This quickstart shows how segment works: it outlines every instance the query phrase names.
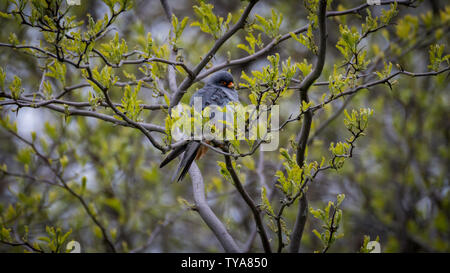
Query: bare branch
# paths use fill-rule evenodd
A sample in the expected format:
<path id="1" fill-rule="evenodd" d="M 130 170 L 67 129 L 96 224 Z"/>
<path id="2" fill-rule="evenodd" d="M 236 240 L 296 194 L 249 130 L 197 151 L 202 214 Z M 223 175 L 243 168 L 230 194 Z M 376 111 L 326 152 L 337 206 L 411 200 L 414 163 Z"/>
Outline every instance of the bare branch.
<path id="1" fill-rule="evenodd" d="M 314 133 L 310 136 L 308 140 L 307 145 L 310 145 L 317 136 L 330 124 L 342 113 L 350 102 L 352 100 L 353 96 L 349 96 L 339 108 L 337 111 L 322 124 L 320 124 L 320 127 L 314 131 Z"/>
<path id="2" fill-rule="evenodd" d="M 168 67 L 167 76 L 170 90 L 174 93 L 177 91 L 177 87 L 176 74 L 174 67 L 170 66 Z M 167 18 L 169 22 L 170 23 L 174 14 L 170 6 L 167 2 L 167 0 L 160 0 L 161 4 L 165 12 Z M 177 52 L 178 50 L 175 45 L 172 45 L 171 48 L 169 59 L 172 61 L 176 59 Z M 171 32 L 170 31 L 169 37 L 170 41 L 173 37 L 173 32 Z M 173 27 L 172 26 L 172 31 L 173 31 Z"/>
<path id="3" fill-rule="evenodd" d="M 226 252 L 235 253 L 241 252 L 241 251 L 221 221 L 217 217 L 206 202 L 205 193 L 205 189 L 202 176 L 200 170 L 194 161 L 189 169 L 189 173 L 192 181 L 194 199 L 196 205 L 196 209 L 201 217 L 213 232 L 225 250 Z"/>
<path id="4" fill-rule="evenodd" d="M 305 77 L 301 83 L 299 88 L 301 101 L 301 105 L 304 102 L 309 103 L 308 91 L 314 81 L 318 79 L 322 72 L 325 61 L 327 33 L 326 20 L 326 12 L 327 0 L 322 0 L 319 2 L 318 13 L 319 43 L 318 56 L 316 64 L 312 72 Z M 304 113 L 304 116 L 300 135 L 300 141 L 296 152 L 297 158 L 296 157 L 298 166 L 303 166 L 305 158 L 305 152 L 312 121 L 313 112 L 309 110 Z M 296 221 L 291 236 L 290 252 L 298 252 L 303 231 L 306 221 L 301 221 L 307 219 L 302 217 Z M 306 208 L 301 205 L 306 204 L 306 200 L 300 201 L 298 216 L 301 216 L 303 212 Z M 306 199 L 306 195 L 304 193 L 301 198 Z"/>
<path id="5" fill-rule="evenodd" d="M 45 183 L 49 185 L 62 187 L 61 185 L 50 180 L 46 179 L 37 178 L 37 177 L 21 173 L 15 173 L 7 171 L 1 170 L 0 169 L 0 173 L 2 173 L 7 176 L 17 177 L 21 178 L 28 179 L 34 182 L 40 182 Z"/>
<path id="6" fill-rule="evenodd" d="M 6 100 L 1 102 L 0 105 L 13 105 L 18 103 L 16 102 L 20 102 L 20 107 L 30 107 L 35 108 L 44 107 L 50 104 L 68 105 L 76 108 L 93 107 L 93 105 L 89 102 L 84 102 L 70 101 L 58 99 L 40 100 L 34 100 L 22 98 L 18 100 L 10 99 L 12 100 Z M 166 109 L 169 107 L 165 105 L 150 105 L 143 104 L 139 105 L 142 109 L 151 110 L 157 110 Z M 109 107 L 109 105 L 103 101 L 98 103 L 96 106 Z M 123 107 L 123 104 L 114 103 L 114 107 Z M 9 95 L 4 95 L 0 92 L 0 97 L 12 97 Z M 163 132 L 164 128 L 160 127 L 161 132 Z M 154 129 L 150 131 L 155 131 Z M 24 95 L 27 96 L 29 95 Z M 155 130 L 158 131 L 160 130 Z"/>
<path id="7" fill-rule="evenodd" d="M 305 193 L 303 193 L 299 200 L 299 207 L 297 212 L 296 221 L 292 232 L 290 248 L 290 252 L 293 253 L 298 252 L 300 248 L 302 235 L 304 230 L 305 224 L 307 220 L 308 212 L 308 202 Z"/>
<path id="8" fill-rule="evenodd" d="M 67 108 L 57 106 L 52 103 L 46 103 L 49 101 L 37 101 L 34 103 L 30 100 L 22 98 L 16 100 L 12 100 L 12 96 L 8 95 L 9 94 L 0 93 L 0 97 L 4 97 L 11 98 L 11 100 L 3 101 L 0 104 L 0 106 L 5 105 L 16 105 L 19 107 L 24 107 L 37 108 L 36 104 L 42 103 L 39 107 L 44 107 L 63 114 L 77 116 L 83 116 L 96 118 L 105 121 L 110 122 L 114 124 L 129 127 L 135 127 L 130 124 L 122 120 L 117 119 L 114 117 L 104 114 L 92 111 Z M 164 127 L 152 124 L 139 122 L 138 124 L 147 130 L 156 132 L 165 133 Z"/>
<path id="9" fill-rule="evenodd" d="M 15 247 L 18 246 L 24 246 L 29 249 L 35 252 L 42 253 L 44 253 L 45 252 L 41 250 L 34 247 L 33 245 L 26 241 L 20 242 L 10 242 L 2 240 L 0 240 L 0 243 Z"/>
<path id="10" fill-rule="evenodd" d="M 341 97 L 351 95 L 361 90 L 369 88 L 377 85 L 390 83 L 388 81 L 399 75 L 406 75 L 412 77 L 417 77 L 436 76 L 450 70 L 450 65 L 438 71 L 420 72 L 416 73 L 402 70 L 396 72 L 385 78 L 367 83 L 362 85 L 359 85 L 349 90 L 332 97 L 322 103 L 312 107 L 309 109 L 314 112 L 335 100 Z"/>
<path id="11" fill-rule="evenodd" d="M 226 166 L 233 180 L 234 185 L 244 200 L 250 208 L 253 214 L 256 224 L 261 240 L 265 253 L 272 253 L 268 237 L 263 224 L 260 211 L 256 206 L 254 202 L 250 196 L 242 185 L 239 178 L 234 169 L 230 157 L 225 155 L 225 160 Z"/>
<path id="12" fill-rule="evenodd" d="M 170 23 L 170 20 L 171 22 L 173 12 L 170 6 L 167 2 L 167 0 L 160 0 L 162 6 L 164 10 L 166 16 Z"/>
<path id="13" fill-rule="evenodd" d="M 367 8 L 372 6 L 367 3 L 364 3 L 354 8 L 341 11 L 333 11 L 327 12 L 327 17 L 338 16 L 346 15 L 351 14 L 357 14 L 362 10 L 366 9 Z M 413 4 L 417 1 L 413 0 L 391 0 L 387 1 L 380 1 L 380 5 L 388 5 L 396 3 L 400 5 L 403 5 L 409 7 L 414 7 Z"/>

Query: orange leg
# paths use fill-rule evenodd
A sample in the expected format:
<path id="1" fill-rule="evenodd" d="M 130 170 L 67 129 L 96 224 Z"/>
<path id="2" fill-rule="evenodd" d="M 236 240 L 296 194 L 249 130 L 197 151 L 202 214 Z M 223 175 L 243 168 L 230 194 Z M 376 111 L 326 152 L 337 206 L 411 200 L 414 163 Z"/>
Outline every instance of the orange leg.
<path id="1" fill-rule="evenodd" d="M 207 147 L 203 145 L 199 148 L 199 149 L 196 156 L 195 160 L 198 160 L 205 155 L 208 150 L 208 147 Z M 208 144 L 210 144 L 210 142 L 208 141 L 205 142 Z"/>

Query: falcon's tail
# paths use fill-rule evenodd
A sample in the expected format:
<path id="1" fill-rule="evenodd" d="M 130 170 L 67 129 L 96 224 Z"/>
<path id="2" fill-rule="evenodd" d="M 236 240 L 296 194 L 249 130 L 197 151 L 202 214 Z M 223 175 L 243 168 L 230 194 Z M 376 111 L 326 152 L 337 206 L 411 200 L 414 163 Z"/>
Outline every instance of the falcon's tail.
<path id="1" fill-rule="evenodd" d="M 186 148 L 188 145 L 188 143 L 185 144 L 176 148 L 170 152 L 162 162 L 161 162 L 159 167 L 161 168 L 168 164 L 170 162 L 177 157 L 186 150 Z"/>
<path id="2" fill-rule="evenodd" d="M 196 157 L 201 145 L 198 141 L 193 141 L 188 144 L 185 151 L 183 156 L 177 168 L 177 170 L 172 177 L 172 182 L 176 180 L 177 180 L 177 182 L 181 181 L 185 176 L 189 170 L 192 163 Z"/>

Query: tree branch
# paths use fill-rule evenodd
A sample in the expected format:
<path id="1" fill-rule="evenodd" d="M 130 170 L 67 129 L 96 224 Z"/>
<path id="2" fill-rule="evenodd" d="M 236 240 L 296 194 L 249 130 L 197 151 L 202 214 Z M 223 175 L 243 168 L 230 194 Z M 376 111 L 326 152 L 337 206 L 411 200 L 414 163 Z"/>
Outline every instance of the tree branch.
<path id="1" fill-rule="evenodd" d="M 87 110 L 83 110 L 66 108 L 54 105 L 45 101 L 35 101 L 34 103 L 30 100 L 23 98 L 17 100 L 13 100 L 1 101 L 0 106 L 7 105 L 16 105 L 19 107 L 24 107 L 35 108 L 42 107 L 47 108 L 60 113 L 69 115 L 78 116 L 82 116 L 91 117 L 112 123 L 118 125 L 135 128 L 132 125 L 122 120 L 117 119 L 109 115 Z M 164 127 L 152 124 L 139 122 L 138 124 L 147 130 L 156 132 L 165 133 Z M 0 97 L 12 98 L 9 94 L 0 93 Z M 35 105 L 40 103 L 43 104 L 39 106 Z"/>
<path id="2" fill-rule="evenodd" d="M 92 71 L 90 67 L 86 68 L 88 75 L 87 79 L 88 79 L 94 83 L 102 92 L 105 97 L 106 102 L 115 113 L 122 118 L 122 119 L 133 127 L 138 129 L 147 137 L 154 147 L 163 152 L 165 152 L 166 148 L 159 144 L 156 140 L 150 133 L 151 132 L 146 129 L 140 124 L 139 123 L 132 120 L 124 113 L 115 107 L 109 96 L 108 91 L 109 90 L 105 87 L 98 81 L 93 77 Z"/>
<path id="3" fill-rule="evenodd" d="M 290 33 L 286 33 L 280 37 L 275 38 L 268 44 L 253 54 L 248 56 L 233 60 L 224 62 L 220 64 L 216 65 L 202 73 L 196 78 L 196 81 L 201 80 L 209 75 L 222 69 L 234 66 L 241 65 L 248 63 L 255 60 L 260 57 L 268 53 L 280 43 L 291 38 Z M 362 5 L 349 9 L 341 11 L 331 11 L 326 13 L 326 17 L 333 17 L 359 13 L 362 10 L 371 6 L 367 4 L 362 4 Z M 381 1 L 380 5 L 387 5 L 392 4 L 396 2 L 400 5 L 411 6 L 416 1 L 408 1 L 410 0 L 400 1 L 393 0 L 389 1 Z M 307 31 L 309 24 L 292 31 L 295 35 Z"/>
<path id="4" fill-rule="evenodd" d="M 247 6 L 238 22 L 230 29 L 219 39 L 215 43 L 208 53 L 203 57 L 201 62 L 193 69 L 193 73 L 186 77 L 180 85 L 177 91 L 173 95 L 171 99 L 170 107 L 177 105 L 187 90 L 195 81 L 197 76 L 213 57 L 222 45 L 239 30 L 244 27 L 246 21 L 251 11 L 254 6 L 259 0 L 251 0 L 248 6 Z"/>
<path id="5" fill-rule="evenodd" d="M 304 102 L 309 103 L 308 91 L 312 84 L 318 79 L 322 72 L 325 61 L 327 33 L 326 22 L 326 12 L 327 0 L 320 0 L 318 10 L 319 45 L 317 61 L 313 71 L 305 77 L 301 83 L 299 88 L 301 101 L 300 104 Z M 307 209 L 304 205 L 307 205 L 307 201 L 301 199 L 306 199 L 306 194 L 302 194 L 299 203 L 299 209 L 291 237 L 290 252 L 298 252 L 302 235 L 307 217 L 302 217 Z M 299 142 L 296 154 L 297 164 L 301 167 L 303 166 L 305 158 L 305 152 L 312 122 L 312 117 L 313 113 L 309 108 L 304 114 L 302 126 L 300 134 L 300 142 Z"/>
<path id="6" fill-rule="evenodd" d="M 256 206 L 254 202 L 243 186 L 240 180 L 233 167 L 230 156 L 224 155 L 227 169 L 229 172 L 236 188 L 241 195 L 244 200 L 250 208 L 253 214 L 258 230 L 265 253 L 272 253 L 268 237 L 263 224 L 261 216 L 260 211 Z"/>
<path id="7" fill-rule="evenodd" d="M 160 0 L 162 6 L 164 10 L 166 16 L 170 23 L 170 20 L 171 22 L 173 12 L 170 6 L 167 2 L 167 0 Z"/>
<path id="8" fill-rule="evenodd" d="M 177 91 L 177 87 L 176 74 L 174 67 L 170 66 L 168 67 L 167 76 L 170 90 L 174 93 Z M 160 0 L 161 4 L 164 10 L 166 16 L 169 22 L 170 23 L 171 23 L 173 14 L 173 12 L 170 6 L 167 2 L 167 0 Z M 169 59 L 172 61 L 176 59 L 176 57 L 178 50 L 174 43 L 173 45 L 172 43 Z M 173 36 L 173 27 L 171 27 L 171 31 L 169 34 L 169 40 L 172 40 Z"/>
<path id="9" fill-rule="evenodd" d="M 297 212 L 296 221 L 292 232 L 290 248 L 290 252 L 291 252 L 295 253 L 299 251 L 301 243 L 302 236 L 307 219 L 308 213 L 308 202 L 304 191 L 303 193 L 299 200 L 299 207 Z"/>
<path id="10" fill-rule="evenodd" d="M 361 90 L 381 84 L 388 84 L 391 79 L 399 75 L 406 75 L 412 77 L 417 77 L 436 76 L 450 70 L 450 65 L 438 71 L 420 72 L 416 73 L 402 70 L 396 72 L 384 78 L 361 85 L 359 85 L 347 91 L 341 93 L 327 100 L 322 103 L 312 107 L 309 109 L 314 112 L 324 107 L 324 106 L 341 97 L 351 95 Z"/>
<path id="11" fill-rule="evenodd" d="M 8 245 L 14 247 L 20 246 L 24 246 L 31 250 L 35 252 L 42 253 L 44 253 L 45 252 L 41 250 L 36 248 L 31 244 L 29 242 L 25 241 L 19 243 L 4 241 L 5 240 L 0 240 L 0 243 Z"/>
<path id="12" fill-rule="evenodd" d="M 196 210 L 208 226 L 213 232 L 219 241 L 226 252 L 233 253 L 237 253 L 241 251 L 221 221 L 217 217 L 206 202 L 205 193 L 205 189 L 202 175 L 198 167 L 194 161 L 189 170 L 189 174 L 191 178 L 192 182 L 193 190 L 193 194 L 196 206 Z"/>

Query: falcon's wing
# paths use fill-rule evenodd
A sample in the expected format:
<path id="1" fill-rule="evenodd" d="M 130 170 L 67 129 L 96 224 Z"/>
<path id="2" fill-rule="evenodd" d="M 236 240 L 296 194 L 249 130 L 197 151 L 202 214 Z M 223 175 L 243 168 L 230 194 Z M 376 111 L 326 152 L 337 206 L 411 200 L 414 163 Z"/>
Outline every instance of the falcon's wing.
<path id="1" fill-rule="evenodd" d="M 224 88 L 213 86 L 208 85 L 203 88 L 199 90 L 192 96 L 190 101 L 190 105 L 193 105 L 195 98 L 202 98 L 202 110 L 208 106 L 213 105 L 223 106 L 232 101 L 237 101 L 237 94 L 234 96 L 228 91 Z"/>
<path id="2" fill-rule="evenodd" d="M 173 174 L 172 178 L 172 182 L 176 180 L 177 180 L 177 182 L 181 181 L 185 176 L 189 170 L 193 162 L 197 155 L 198 150 L 200 149 L 201 145 L 198 141 L 193 141 L 188 144 L 181 160 L 178 166 L 177 167 L 177 171 Z"/>
<path id="3" fill-rule="evenodd" d="M 209 85 L 208 85 L 194 93 L 190 100 L 191 107 L 194 103 L 195 98 L 202 98 L 202 103 L 201 108 L 202 110 L 207 107 L 211 105 L 217 105 L 222 107 L 232 101 L 239 101 L 238 98 L 237 93 L 234 94 L 235 91 L 230 90 L 228 91 L 227 89 Z M 162 167 L 183 153 L 182 158 L 177 168 L 177 170 L 172 177 L 172 181 L 176 180 L 181 181 L 189 170 L 192 163 L 196 157 L 201 145 L 198 141 L 194 141 L 187 144 L 179 147 L 171 152 L 161 163 L 160 167 Z"/>
<path id="4" fill-rule="evenodd" d="M 176 148 L 170 152 L 162 162 L 161 162 L 159 167 L 161 168 L 168 164 L 171 161 L 177 157 L 186 150 L 188 143 L 185 144 Z"/>
<path id="5" fill-rule="evenodd" d="M 170 152 L 164 159 L 160 164 L 160 169 L 166 165 L 181 154 L 183 153 L 182 158 L 177 168 L 177 170 L 172 177 L 172 181 L 177 180 L 179 181 L 182 180 L 188 171 L 195 157 L 200 146 L 199 142 L 191 142 L 178 147 Z M 202 88 L 195 93 L 191 98 L 190 103 L 192 105 L 194 101 L 194 98 L 202 97 L 202 109 L 206 108 L 206 103 L 209 97 L 208 95 L 211 90 L 210 88 Z"/>

